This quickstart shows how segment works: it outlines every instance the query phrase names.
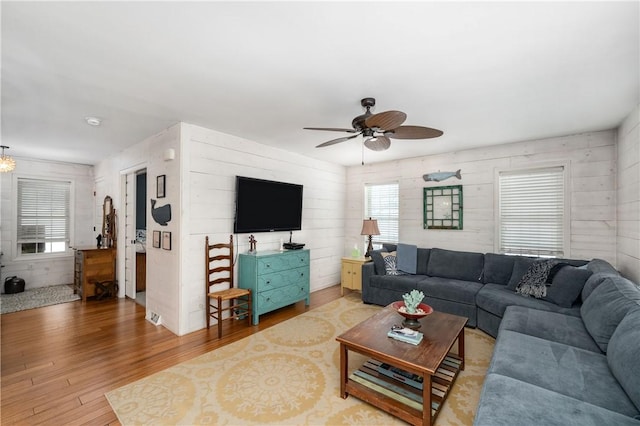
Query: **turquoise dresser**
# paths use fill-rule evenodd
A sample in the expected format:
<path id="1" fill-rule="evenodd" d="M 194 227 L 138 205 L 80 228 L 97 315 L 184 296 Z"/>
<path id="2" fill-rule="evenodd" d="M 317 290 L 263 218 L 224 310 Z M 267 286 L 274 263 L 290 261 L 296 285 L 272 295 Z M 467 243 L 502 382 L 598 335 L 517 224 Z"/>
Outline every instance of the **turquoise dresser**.
<path id="1" fill-rule="evenodd" d="M 239 254 L 238 287 L 242 288 L 251 289 L 253 301 L 252 305 L 253 325 L 257 325 L 259 321 L 259 316 L 274 310 L 297 302 L 304 299 L 307 306 L 310 302 L 310 259 L 309 250 L 275 251 L 266 251 L 255 254 Z"/>

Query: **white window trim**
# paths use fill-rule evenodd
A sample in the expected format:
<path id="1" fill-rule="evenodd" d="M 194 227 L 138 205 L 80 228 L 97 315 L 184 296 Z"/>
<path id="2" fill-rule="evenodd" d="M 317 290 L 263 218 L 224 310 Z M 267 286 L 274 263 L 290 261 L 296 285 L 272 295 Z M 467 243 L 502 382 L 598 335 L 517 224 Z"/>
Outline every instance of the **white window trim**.
<path id="1" fill-rule="evenodd" d="M 11 219 L 12 227 L 11 231 L 12 239 L 11 250 L 12 256 L 12 260 L 17 262 L 28 261 L 47 260 L 57 258 L 67 258 L 73 255 L 74 238 L 75 234 L 75 191 L 76 183 L 74 178 L 68 178 L 60 177 L 56 178 L 49 176 L 25 174 L 13 173 L 12 186 L 12 206 Z M 22 254 L 18 249 L 17 236 L 18 193 L 18 179 L 33 179 L 64 182 L 70 182 L 70 216 L 69 243 L 65 252 L 47 253 Z"/>
<path id="2" fill-rule="evenodd" d="M 494 168 L 494 253 L 500 253 L 500 205 L 499 200 L 500 188 L 499 181 L 500 173 L 505 173 L 523 171 L 546 168 L 560 167 L 564 167 L 564 204 L 563 231 L 563 258 L 571 258 L 571 161 L 562 161 L 560 162 L 529 162 L 516 167 L 504 168 Z"/>

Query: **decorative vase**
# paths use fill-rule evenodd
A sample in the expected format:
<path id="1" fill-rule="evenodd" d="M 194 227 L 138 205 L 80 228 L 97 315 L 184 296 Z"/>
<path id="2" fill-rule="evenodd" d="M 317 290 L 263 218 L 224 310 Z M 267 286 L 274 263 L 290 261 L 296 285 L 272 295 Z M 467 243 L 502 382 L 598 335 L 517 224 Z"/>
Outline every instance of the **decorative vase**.
<path id="1" fill-rule="evenodd" d="M 420 302 L 415 313 L 407 313 L 405 303 L 404 301 L 397 301 L 392 304 L 392 306 L 399 314 L 405 318 L 402 324 L 403 326 L 411 329 L 416 330 L 421 327 L 420 319 L 432 313 L 434 309 L 428 305 Z"/>

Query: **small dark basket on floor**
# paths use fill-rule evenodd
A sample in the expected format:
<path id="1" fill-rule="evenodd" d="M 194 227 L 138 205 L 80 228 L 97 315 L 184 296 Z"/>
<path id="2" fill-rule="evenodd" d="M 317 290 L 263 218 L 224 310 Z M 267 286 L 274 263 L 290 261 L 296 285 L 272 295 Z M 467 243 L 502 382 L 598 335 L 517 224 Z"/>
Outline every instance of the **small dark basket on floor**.
<path id="1" fill-rule="evenodd" d="M 16 276 L 12 276 L 5 279 L 4 286 L 4 290 L 5 294 L 13 294 L 17 293 L 24 292 L 25 288 L 25 280 Z"/>

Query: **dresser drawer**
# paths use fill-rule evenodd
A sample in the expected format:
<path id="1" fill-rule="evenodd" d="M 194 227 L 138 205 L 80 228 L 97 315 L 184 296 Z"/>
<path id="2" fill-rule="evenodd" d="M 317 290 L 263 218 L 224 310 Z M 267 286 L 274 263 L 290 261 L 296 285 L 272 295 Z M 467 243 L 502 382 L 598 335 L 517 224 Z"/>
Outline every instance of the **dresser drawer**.
<path id="1" fill-rule="evenodd" d="M 309 265 L 309 252 L 305 251 L 297 252 L 294 251 L 290 252 L 286 252 L 276 256 L 270 256 L 258 259 L 257 264 L 257 274 L 259 275 L 288 270 L 295 268 Z"/>
<path id="2" fill-rule="evenodd" d="M 264 292 L 272 290 L 276 288 L 284 287 L 294 285 L 301 282 L 308 282 L 308 267 L 302 267 L 298 268 L 272 273 L 257 276 L 259 292 Z"/>
<path id="3" fill-rule="evenodd" d="M 292 286 L 278 288 L 268 291 L 261 292 L 254 296 L 254 301 L 256 310 L 259 316 L 260 315 L 296 302 L 306 298 L 308 293 L 308 289 L 306 285 L 301 284 Z"/>

